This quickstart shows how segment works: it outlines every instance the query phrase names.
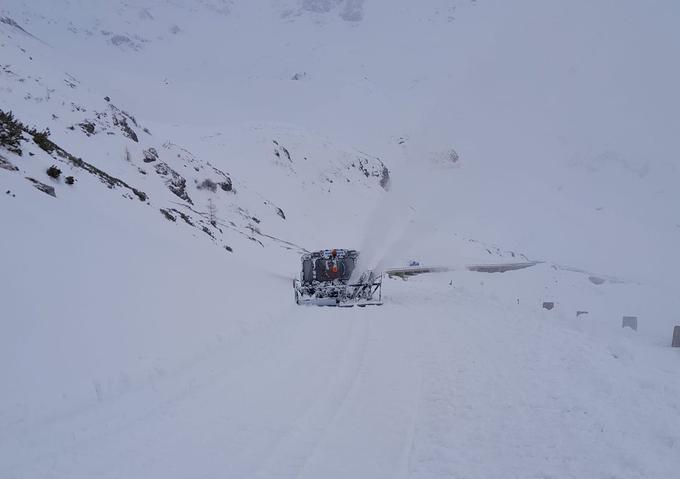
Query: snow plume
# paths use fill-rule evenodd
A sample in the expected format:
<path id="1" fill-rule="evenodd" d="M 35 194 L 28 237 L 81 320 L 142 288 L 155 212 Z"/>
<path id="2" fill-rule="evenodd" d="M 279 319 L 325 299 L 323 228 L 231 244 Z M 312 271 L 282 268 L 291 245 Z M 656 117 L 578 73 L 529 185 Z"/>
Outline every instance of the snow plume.
<path id="1" fill-rule="evenodd" d="M 452 248 L 452 234 L 456 231 L 452 216 L 459 210 L 452 202 L 452 192 L 460 187 L 460 178 L 464 173 L 463 162 L 455 148 L 455 135 L 440 125 L 427 121 L 414 129 L 409 137 L 401 138 L 397 149 L 388 162 L 390 170 L 390 187 L 369 216 L 360 241 L 360 257 L 357 275 L 366 270 L 383 271 L 390 268 L 406 266 L 409 260 L 436 262 L 430 265 L 442 266 L 442 260 L 450 269 L 456 269 L 465 263 L 462 252 Z"/>
<path id="2" fill-rule="evenodd" d="M 415 208 L 409 204 L 407 197 L 400 196 L 400 188 L 395 188 L 393 183 L 391 188 L 382 199 L 368 219 L 360 246 L 360 257 L 358 266 L 354 271 L 359 274 L 367 270 L 381 271 L 393 265 L 389 264 L 393 252 L 406 243 L 412 238 L 413 231 L 412 226 L 416 212 Z"/>
<path id="3" fill-rule="evenodd" d="M 360 245 L 360 259 L 357 274 L 369 270 L 381 272 L 390 267 L 403 266 L 403 262 L 410 251 L 422 244 L 435 228 L 428 215 L 434 205 L 439 194 L 440 185 L 434 185 L 426 155 L 411 153 L 404 149 L 404 154 L 400 159 L 390 166 L 392 171 L 390 187 L 368 218 Z"/>

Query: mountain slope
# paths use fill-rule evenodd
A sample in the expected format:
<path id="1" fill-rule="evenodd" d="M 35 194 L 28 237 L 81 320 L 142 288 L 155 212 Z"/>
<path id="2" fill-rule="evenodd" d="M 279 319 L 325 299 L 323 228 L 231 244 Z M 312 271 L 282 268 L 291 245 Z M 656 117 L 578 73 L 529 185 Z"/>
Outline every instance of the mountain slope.
<path id="1" fill-rule="evenodd" d="M 677 143 L 680 70 L 672 60 L 679 45 L 676 2 L 569 3 L 427 0 L 117 1 L 7 0 L 0 5 L 0 110 L 23 123 L 19 129 L 2 114 L 0 157 L 0 330 L 0 477 L 90 477 L 673 477 L 680 453 L 676 351 L 669 347 L 678 308 L 675 273 L 680 268 Z M 384 307 L 339 309 L 296 307 L 290 287 L 303 251 L 332 247 L 359 248 L 363 266 L 382 270 L 414 264 L 439 267 L 436 274 L 384 280 Z M 530 263 L 522 270 L 492 273 L 500 263 Z M 622 328 L 622 316 L 637 316 L 637 329 Z M 51 165 L 62 171 L 56 179 L 47 174 Z"/>

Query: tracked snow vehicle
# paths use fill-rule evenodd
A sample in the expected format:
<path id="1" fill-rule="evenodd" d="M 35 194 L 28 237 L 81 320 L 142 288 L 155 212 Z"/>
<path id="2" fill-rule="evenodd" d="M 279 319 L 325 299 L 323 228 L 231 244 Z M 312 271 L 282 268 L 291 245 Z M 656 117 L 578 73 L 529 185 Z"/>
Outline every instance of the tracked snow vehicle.
<path id="1" fill-rule="evenodd" d="M 302 269 L 299 279 L 294 280 L 293 284 L 296 303 L 300 305 L 336 306 L 343 307 L 375 305 L 382 304 L 381 297 L 382 275 L 369 270 L 358 274 L 355 270 L 359 254 L 356 250 L 333 249 L 314 252 L 303 255 L 301 259 Z"/>

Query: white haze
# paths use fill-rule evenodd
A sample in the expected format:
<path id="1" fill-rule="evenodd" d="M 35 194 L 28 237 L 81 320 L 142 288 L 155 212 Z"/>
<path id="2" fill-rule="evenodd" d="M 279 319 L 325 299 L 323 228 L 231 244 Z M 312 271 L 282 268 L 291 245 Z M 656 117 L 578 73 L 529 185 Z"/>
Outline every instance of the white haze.
<path id="1" fill-rule="evenodd" d="M 0 477 L 9 479 L 60 478 L 414 478 L 672 478 L 680 469 L 680 389 L 677 350 L 670 347 L 673 327 L 680 324 L 677 273 L 680 268 L 680 115 L 680 1 L 401 0 L 1 0 L 0 13 L 0 108 L 41 131 L 74 156 L 146 194 L 142 198 L 121 184 L 111 187 L 73 162 L 43 150 L 25 134 L 21 157 L 0 146 Z M 300 254 L 326 248 L 355 248 L 361 251 L 361 270 L 408 266 L 410 260 L 454 270 L 406 279 L 383 278 L 383 306 L 370 308 L 304 308 L 294 304 L 292 278 L 300 275 Z M 542 261 L 531 268 L 499 274 L 474 273 L 463 266 Z M 638 331 L 622 327 L 622 316 L 638 316 Z M 54 197 L 37 190 L 30 178 L 54 189 Z M 383 165 L 390 170 L 391 188 L 381 187 Z M 203 187 L 229 177 L 233 188 Z M 46 176 L 51 164 L 63 170 L 59 180 Z M 123 119 L 138 137 L 135 142 L 120 124 Z M 208 204 L 217 208 L 214 225 L 209 222 Z"/>

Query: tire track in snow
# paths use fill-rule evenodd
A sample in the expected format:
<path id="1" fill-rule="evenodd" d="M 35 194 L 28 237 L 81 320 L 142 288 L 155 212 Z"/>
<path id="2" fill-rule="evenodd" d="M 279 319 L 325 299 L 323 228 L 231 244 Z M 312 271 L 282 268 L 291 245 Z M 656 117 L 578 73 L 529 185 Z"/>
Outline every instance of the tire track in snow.
<path id="1" fill-rule="evenodd" d="M 420 374 L 422 343 L 420 321 L 411 317 L 397 316 L 395 308 L 388 306 L 371 310 L 367 345 L 361 373 L 335 418 L 299 476 L 300 479 L 325 478 L 369 477 L 373 479 L 398 477 L 403 474 L 405 458 L 411 446 L 413 424 L 416 420 Z"/>
<path id="2" fill-rule="evenodd" d="M 290 321 L 292 308 L 285 312 L 279 315 L 278 320 L 271 321 L 270 326 L 254 335 L 243 337 L 239 343 L 227 350 L 213 350 L 189 367 L 166 377 L 155 385 L 135 390 L 93 408 L 88 408 L 77 414 L 52 423 L 39 425 L 41 432 L 39 436 L 31 437 L 25 446 L 33 451 L 30 464 L 18 463 L 4 465 L 0 470 L 9 473 L 27 469 L 39 471 L 43 474 L 49 469 L 68 471 L 80 467 L 77 457 L 84 454 L 95 456 L 108 448 L 118 449 L 117 443 L 130 441 L 135 442 L 132 438 L 142 438 L 151 431 L 172 423 L 187 410 L 202 408 L 197 405 L 210 401 L 225 388 L 226 384 L 245 367 L 252 367 L 253 362 L 267 362 L 270 355 L 278 350 L 280 355 L 285 355 L 285 347 L 309 327 L 304 320 Z M 116 465 L 105 458 L 100 458 L 99 477 L 108 475 L 107 468 L 116 471 Z M 170 441 L 169 437 L 159 438 L 161 442 Z"/>
<path id="3" fill-rule="evenodd" d="M 291 431 L 278 441 L 271 456 L 256 474 L 256 478 L 284 478 L 299 477 L 310 459 L 315 453 L 322 438 L 337 416 L 351 393 L 361 372 L 365 357 L 368 334 L 368 320 L 364 317 L 354 317 L 352 321 L 352 331 L 337 369 L 337 373 L 325 392 L 319 396 L 312 406 L 297 423 Z"/>

